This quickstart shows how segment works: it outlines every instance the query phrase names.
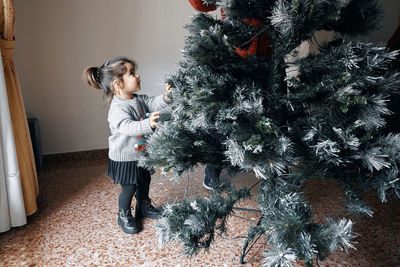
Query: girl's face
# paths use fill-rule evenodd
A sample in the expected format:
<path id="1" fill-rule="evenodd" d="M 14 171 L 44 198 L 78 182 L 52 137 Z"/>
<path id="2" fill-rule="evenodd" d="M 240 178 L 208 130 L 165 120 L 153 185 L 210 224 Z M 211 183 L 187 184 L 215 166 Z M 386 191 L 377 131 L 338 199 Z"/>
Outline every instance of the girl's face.
<path id="1" fill-rule="evenodd" d="M 131 94 L 135 93 L 141 89 L 140 84 L 140 75 L 136 73 L 135 72 L 135 66 L 134 66 L 130 63 L 127 62 L 124 64 L 127 70 L 127 72 L 122 76 L 123 82 L 122 88 L 126 93 Z"/>

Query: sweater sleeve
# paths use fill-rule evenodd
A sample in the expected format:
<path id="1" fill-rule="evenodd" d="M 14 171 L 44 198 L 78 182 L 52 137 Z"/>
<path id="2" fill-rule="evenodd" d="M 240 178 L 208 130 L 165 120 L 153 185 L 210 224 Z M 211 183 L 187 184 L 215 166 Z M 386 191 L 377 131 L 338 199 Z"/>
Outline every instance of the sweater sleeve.
<path id="1" fill-rule="evenodd" d="M 110 126 L 111 131 L 115 131 L 128 136 L 136 136 L 145 135 L 153 133 L 153 129 L 151 127 L 149 118 L 139 121 L 133 120 L 131 115 L 130 115 L 129 111 L 123 108 L 112 108 L 111 106 L 109 113 L 108 119 Z"/>
<path id="2" fill-rule="evenodd" d="M 165 96 L 161 95 L 150 97 L 146 95 L 142 95 L 140 96 L 147 107 L 148 107 L 149 111 L 149 112 L 153 112 L 158 111 L 167 105 L 168 104 L 164 101 L 164 97 Z"/>

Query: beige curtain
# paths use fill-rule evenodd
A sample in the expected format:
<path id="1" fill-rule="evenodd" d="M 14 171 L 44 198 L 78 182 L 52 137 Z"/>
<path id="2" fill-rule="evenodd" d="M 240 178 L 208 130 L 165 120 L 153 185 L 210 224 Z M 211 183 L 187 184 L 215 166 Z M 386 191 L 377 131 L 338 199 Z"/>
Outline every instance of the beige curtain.
<path id="1" fill-rule="evenodd" d="M 37 209 L 36 198 L 38 194 L 38 186 L 37 175 L 28 125 L 21 91 L 13 58 L 14 52 L 14 20 L 15 10 L 13 0 L 2 0 L 2 6 L 0 9 L 4 10 L 0 26 L 3 26 L 2 39 L 0 41 L 0 45 L 3 63 L 4 73 L 8 99 L 9 108 L 11 117 L 12 128 L 13 130 L 19 170 L 26 215 L 32 215 Z"/>
<path id="2" fill-rule="evenodd" d="M 22 226 L 27 222 L 21 185 L 20 180 L 20 175 L 18 167 L 17 155 L 16 151 L 8 101 L 5 79 L 3 68 L 0 62 L 0 233 L 7 231 L 12 227 Z"/>

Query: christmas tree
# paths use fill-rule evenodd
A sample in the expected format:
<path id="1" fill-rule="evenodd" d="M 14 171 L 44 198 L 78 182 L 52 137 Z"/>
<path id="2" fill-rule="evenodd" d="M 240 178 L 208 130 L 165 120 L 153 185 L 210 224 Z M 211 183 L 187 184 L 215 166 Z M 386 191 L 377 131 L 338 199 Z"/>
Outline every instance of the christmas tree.
<path id="1" fill-rule="evenodd" d="M 253 172 L 260 180 L 257 198 L 262 214 L 260 222 L 248 231 L 249 240 L 258 234 L 266 234 L 269 249 L 265 256 L 266 266 L 289 266 L 298 258 L 311 267 L 316 259 L 322 260 L 336 250 L 354 248 L 352 226 L 354 222 L 347 218 L 327 218 L 323 224 L 312 221 L 312 209 L 303 196 L 301 188 L 310 179 L 333 179 L 342 185 L 347 210 L 353 214 L 372 216 L 374 211 L 362 200 L 361 192 L 374 190 L 382 202 L 400 196 L 399 166 L 400 162 L 400 134 L 387 132 L 384 119 L 392 113 L 386 108 L 392 95 L 400 91 L 400 74 L 390 69 L 398 52 L 353 40 L 377 29 L 381 20 L 381 12 L 375 0 L 203 0 L 203 6 L 220 7 L 223 12 L 223 19 L 218 19 L 206 13 L 196 13 L 188 29 L 182 60 L 176 73 L 167 80 L 173 87 L 172 102 L 164 111 L 157 131 L 147 142 L 149 157 L 142 160 L 142 164 L 151 167 L 155 166 L 178 177 L 200 164 L 210 163 L 231 172 Z M 226 233 L 226 222 L 235 204 L 250 195 L 250 188 L 237 189 L 233 186 L 224 184 L 216 188 L 208 199 L 200 198 L 166 205 L 159 223 L 160 234 L 163 241 L 178 240 L 183 243 L 186 253 L 193 254 L 211 245 L 215 235 Z M 319 43 L 319 52 L 291 62 L 285 60 L 304 41 L 312 40 L 315 32 L 320 30 L 333 31 L 338 38 L 328 43 Z M 296 75 L 287 75 L 290 67 L 296 69 Z"/>

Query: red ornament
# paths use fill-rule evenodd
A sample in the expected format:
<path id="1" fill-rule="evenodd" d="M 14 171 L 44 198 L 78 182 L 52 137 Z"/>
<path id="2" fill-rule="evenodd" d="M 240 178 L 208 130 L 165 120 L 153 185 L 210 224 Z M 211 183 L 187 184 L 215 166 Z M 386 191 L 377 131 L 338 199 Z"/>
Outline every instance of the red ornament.
<path id="1" fill-rule="evenodd" d="M 136 144 L 135 146 L 135 150 L 138 151 L 142 150 L 146 148 L 146 144 L 142 144 L 140 145 Z"/>
<path id="2" fill-rule="evenodd" d="M 226 15 L 223 9 L 221 7 L 220 11 L 222 20 L 224 20 L 226 17 Z"/>
<path id="3" fill-rule="evenodd" d="M 249 56 L 253 55 L 262 56 L 268 58 L 269 56 L 269 39 L 270 37 L 268 33 L 261 33 L 261 34 L 257 36 L 252 39 L 250 45 L 246 48 L 238 48 L 234 51 L 243 58 L 247 58 Z M 255 27 L 260 29 L 261 31 L 265 24 L 261 21 L 256 19 L 244 19 L 244 21 L 248 24 L 250 24 Z"/>
<path id="4" fill-rule="evenodd" d="M 203 12 L 207 12 L 216 10 L 216 6 L 214 5 L 208 5 L 204 4 L 202 0 L 189 0 L 189 2 L 193 7 L 194 8 L 198 11 Z"/>

